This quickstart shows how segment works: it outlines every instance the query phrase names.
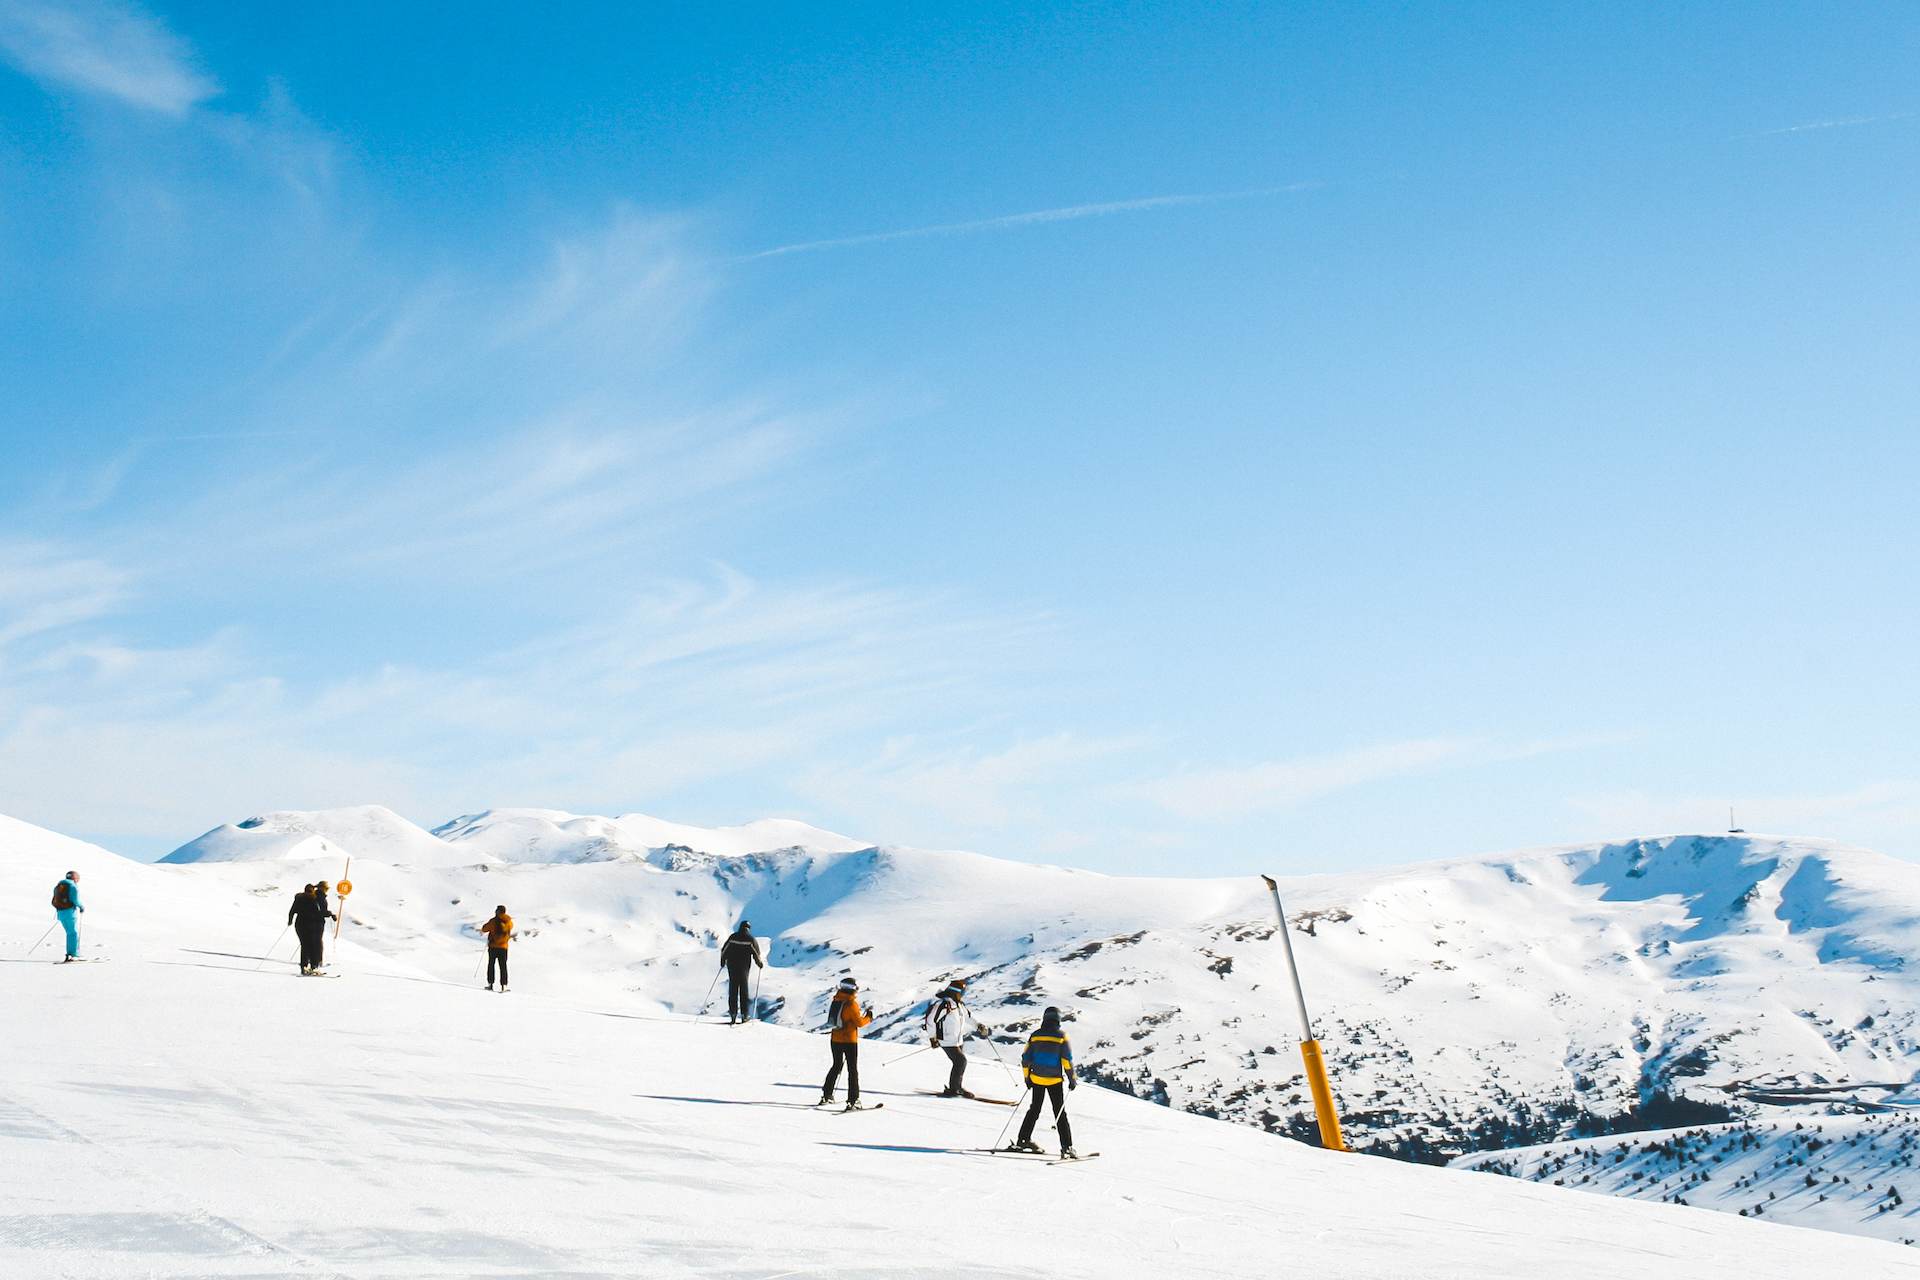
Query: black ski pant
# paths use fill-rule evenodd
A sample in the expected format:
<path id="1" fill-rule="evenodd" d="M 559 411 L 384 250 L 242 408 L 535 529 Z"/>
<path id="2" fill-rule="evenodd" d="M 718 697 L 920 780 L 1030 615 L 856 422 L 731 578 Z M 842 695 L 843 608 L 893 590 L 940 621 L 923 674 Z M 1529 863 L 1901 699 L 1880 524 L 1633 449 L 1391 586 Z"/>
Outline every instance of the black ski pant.
<path id="1" fill-rule="evenodd" d="M 849 1104 L 857 1102 L 860 1094 L 858 1060 L 858 1043 L 848 1043 L 832 1042 L 832 1064 L 823 1084 L 823 1097 L 831 1099 L 844 1065 L 847 1075 Z"/>
<path id="2" fill-rule="evenodd" d="M 1050 1099 L 1062 1150 L 1072 1146 L 1071 1130 L 1068 1117 L 1065 1111 L 1065 1086 L 1061 1081 L 1048 1085 L 1031 1085 L 1031 1103 L 1019 1133 L 1019 1142 L 1023 1144 L 1030 1142 L 1039 1117 L 1043 1097 Z"/>
<path id="3" fill-rule="evenodd" d="M 749 971 L 744 967 L 738 970 L 728 969 L 728 1009 L 730 1021 L 736 1019 L 744 1021 L 750 1017 Z"/>
<path id="4" fill-rule="evenodd" d="M 490 987 L 494 984 L 497 965 L 499 985 L 504 988 L 508 981 L 508 949 L 503 947 L 489 947 L 487 954 L 487 979 Z"/>
<path id="5" fill-rule="evenodd" d="M 951 1066 L 947 1089 L 950 1094 L 962 1091 L 964 1074 L 967 1068 L 967 1059 L 962 1049 L 952 1045 L 946 1045 L 941 1048 L 949 1059 Z"/>
<path id="6" fill-rule="evenodd" d="M 323 958 L 323 929 L 311 927 L 301 928 L 297 927 L 296 932 L 299 943 L 301 968 L 306 969 L 318 968 Z"/>

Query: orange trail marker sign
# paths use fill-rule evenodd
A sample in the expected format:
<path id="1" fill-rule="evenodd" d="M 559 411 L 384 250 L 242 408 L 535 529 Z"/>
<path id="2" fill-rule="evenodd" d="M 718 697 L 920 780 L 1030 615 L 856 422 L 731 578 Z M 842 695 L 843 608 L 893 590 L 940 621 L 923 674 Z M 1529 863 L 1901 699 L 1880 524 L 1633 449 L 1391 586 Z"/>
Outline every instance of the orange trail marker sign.
<path id="1" fill-rule="evenodd" d="M 348 878 L 351 866 L 351 856 L 346 861 L 340 880 L 336 885 L 336 891 L 341 899 L 341 910 L 336 917 L 335 939 L 336 943 L 339 938 L 345 915 L 345 899 L 351 890 L 351 882 Z"/>

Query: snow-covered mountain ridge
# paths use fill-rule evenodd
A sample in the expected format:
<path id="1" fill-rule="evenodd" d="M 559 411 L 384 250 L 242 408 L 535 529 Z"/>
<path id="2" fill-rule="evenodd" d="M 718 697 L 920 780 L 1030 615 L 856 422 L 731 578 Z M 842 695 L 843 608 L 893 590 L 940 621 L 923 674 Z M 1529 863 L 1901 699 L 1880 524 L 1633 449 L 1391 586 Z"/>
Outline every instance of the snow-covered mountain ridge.
<path id="1" fill-rule="evenodd" d="M 762 1016 L 795 1027 L 813 1025 L 833 980 L 851 968 L 878 1000 L 885 1033 L 909 1039 L 928 993 L 949 974 L 970 975 L 981 1014 L 1016 1035 L 1046 1002 L 1065 1005 L 1091 1030 L 1080 1050 L 1090 1075 L 1173 1106 L 1312 1137 L 1271 908 L 1258 880 L 1122 878 L 970 855 L 873 846 L 791 822 L 705 831 L 638 817 L 592 818 L 540 810 L 494 810 L 427 832 L 383 810 L 280 815 L 206 834 L 168 859 L 256 894 L 296 890 L 307 857 L 356 857 L 355 928 L 367 945 L 412 962 L 458 969 L 492 901 L 506 899 L 529 936 L 525 978 L 646 996 L 678 1009 L 699 1007 L 713 974 L 712 946 L 743 915 L 771 942 Z M 1827 841 L 1744 835 L 1693 835 L 1538 850 L 1283 882 L 1297 948 L 1355 1144 L 1424 1160 L 1620 1128 L 1729 1120 L 1782 1106 L 1782 1088 L 1915 1076 L 1920 993 L 1910 961 L 1920 955 L 1920 867 Z M 293 836 L 325 832 L 325 852 Z M 255 851 L 234 862 L 238 831 Z"/>

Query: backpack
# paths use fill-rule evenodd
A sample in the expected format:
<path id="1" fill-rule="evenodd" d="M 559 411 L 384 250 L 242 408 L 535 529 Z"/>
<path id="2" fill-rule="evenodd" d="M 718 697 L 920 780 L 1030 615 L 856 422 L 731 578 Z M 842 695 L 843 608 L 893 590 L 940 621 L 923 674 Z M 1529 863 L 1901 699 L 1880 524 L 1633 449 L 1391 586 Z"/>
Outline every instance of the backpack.
<path id="1" fill-rule="evenodd" d="M 52 897 L 52 905 L 57 910 L 67 910 L 72 908 L 73 904 L 71 894 L 70 882 L 62 878 L 55 886 Z"/>

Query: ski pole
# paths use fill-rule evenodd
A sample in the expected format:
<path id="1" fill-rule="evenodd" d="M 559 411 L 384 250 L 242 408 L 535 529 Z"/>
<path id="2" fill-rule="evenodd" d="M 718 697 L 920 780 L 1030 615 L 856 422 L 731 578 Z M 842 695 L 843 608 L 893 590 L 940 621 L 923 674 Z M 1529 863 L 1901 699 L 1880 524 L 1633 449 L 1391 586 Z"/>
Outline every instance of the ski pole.
<path id="1" fill-rule="evenodd" d="M 271 959 L 273 954 L 291 926 L 284 926 L 281 934 L 277 936 L 275 941 L 257 963 L 253 971 L 257 972 Z"/>
<path id="2" fill-rule="evenodd" d="M 720 971 L 717 969 L 699 1012 L 695 1015 L 696 1019 L 704 1017 L 711 1002 L 712 993 L 717 984 Z"/>
<path id="3" fill-rule="evenodd" d="M 998 1150 L 1002 1149 L 1001 1145 L 1005 1137 L 1021 1107 L 1027 1103 L 1028 1099 L 1024 1097 L 1011 1108 L 1001 1131 L 997 1136 L 993 1145 L 993 1149 Z"/>
<path id="4" fill-rule="evenodd" d="M 888 1066 L 895 1065 L 921 1053 L 928 1051 L 934 1046 L 931 1045 L 924 1045 L 919 1048 L 892 1060 L 888 1063 L 881 1065 Z"/>
<path id="5" fill-rule="evenodd" d="M 1021 1084 L 1021 1080 L 1013 1071 L 1004 1058 L 999 1052 L 997 1046 L 990 1036 L 984 1036 L 988 1043 L 993 1055 L 1007 1073 L 1018 1089 Z"/>
<path id="6" fill-rule="evenodd" d="M 25 955 L 29 956 L 50 937 L 54 930 L 60 926 L 57 920 L 56 923 L 49 928 L 33 946 L 29 948 Z"/>
<path id="7" fill-rule="evenodd" d="M 755 1019 L 759 1018 L 760 1008 L 760 1000 L 759 993 L 761 980 L 764 974 L 765 967 L 763 963 L 756 971 L 752 1005 L 752 1012 Z"/>
<path id="8" fill-rule="evenodd" d="M 477 962 L 473 976 L 473 980 L 477 981 L 480 975 L 481 969 L 485 962 L 486 956 L 483 954 Z"/>

